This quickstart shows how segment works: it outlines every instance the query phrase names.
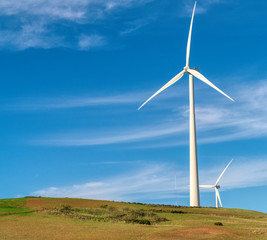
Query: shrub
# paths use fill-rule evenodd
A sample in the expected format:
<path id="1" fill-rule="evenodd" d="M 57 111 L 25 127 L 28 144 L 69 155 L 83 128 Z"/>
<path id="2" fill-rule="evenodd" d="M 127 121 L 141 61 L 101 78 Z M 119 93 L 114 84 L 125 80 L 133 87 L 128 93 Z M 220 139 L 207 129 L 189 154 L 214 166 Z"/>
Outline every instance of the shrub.
<path id="1" fill-rule="evenodd" d="M 183 214 L 184 212 L 180 210 L 172 210 L 171 213 L 174 213 Z"/>
<path id="2" fill-rule="evenodd" d="M 224 225 L 220 222 L 215 222 L 214 225 L 218 226 L 222 226 Z"/>
<path id="3" fill-rule="evenodd" d="M 99 207 L 101 208 L 107 208 L 109 206 L 106 204 L 104 204 Z"/>
<path id="4" fill-rule="evenodd" d="M 158 216 L 154 218 L 154 219 L 155 222 L 159 222 L 168 221 L 168 219 L 164 217 L 158 217 Z"/>
<path id="5" fill-rule="evenodd" d="M 131 214 L 137 217 L 144 217 L 146 214 L 144 210 L 145 209 L 141 209 L 137 210 L 133 210 Z"/>
<path id="6" fill-rule="evenodd" d="M 64 214 L 68 214 L 72 212 L 73 212 L 73 210 L 71 206 L 69 205 L 61 205 L 60 212 Z"/>
<path id="7" fill-rule="evenodd" d="M 142 224 L 151 225 L 151 224 L 150 220 L 146 219 L 140 219 L 134 218 L 132 219 L 128 219 L 127 218 L 126 223 L 133 223 Z"/>
<path id="8" fill-rule="evenodd" d="M 76 215 L 74 218 L 82 220 L 89 220 L 92 218 L 90 216 L 82 215 Z"/>
<path id="9" fill-rule="evenodd" d="M 151 222 L 147 219 L 141 219 L 140 221 L 139 219 L 139 224 L 142 224 L 151 225 Z"/>

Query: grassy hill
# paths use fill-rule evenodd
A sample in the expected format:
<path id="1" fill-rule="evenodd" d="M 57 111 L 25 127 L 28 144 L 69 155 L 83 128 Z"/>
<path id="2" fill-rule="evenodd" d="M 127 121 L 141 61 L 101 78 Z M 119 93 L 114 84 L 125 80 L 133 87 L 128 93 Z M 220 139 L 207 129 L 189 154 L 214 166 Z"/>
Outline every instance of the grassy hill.
<path id="1" fill-rule="evenodd" d="M 60 240 L 97 240 L 131 240 L 140 239 L 144 240 L 183 239 L 214 239 L 218 240 L 223 239 L 267 239 L 267 214 L 252 211 L 236 209 L 196 208 L 178 207 L 162 205 L 155 205 L 106 201 L 64 198 L 41 198 L 25 197 L 27 198 L 9 199 L 0 200 L 0 239 L 11 240 L 20 240 L 24 239 L 39 240 Z"/>

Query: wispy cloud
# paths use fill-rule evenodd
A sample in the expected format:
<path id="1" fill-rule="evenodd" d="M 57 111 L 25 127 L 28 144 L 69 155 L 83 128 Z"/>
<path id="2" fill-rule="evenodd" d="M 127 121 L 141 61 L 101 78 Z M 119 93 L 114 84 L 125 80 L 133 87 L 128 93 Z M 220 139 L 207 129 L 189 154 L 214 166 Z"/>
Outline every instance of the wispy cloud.
<path id="1" fill-rule="evenodd" d="M 102 36 L 95 34 L 89 36 L 85 35 L 81 35 L 79 39 L 79 43 L 78 43 L 80 48 L 83 49 L 90 49 L 98 47 L 104 46 L 106 41 L 105 40 Z"/>
<path id="2" fill-rule="evenodd" d="M 185 89 L 181 90 L 179 95 L 176 94 L 175 87 L 157 97 L 156 104 L 152 102 L 138 113 L 137 109 L 145 99 L 152 94 L 154 90 L 113 95 L 97 96 L 71 97 L 61 97 L 37 99 L 32 98 L 26 99 L 15 99 L 11 102 L 0 105 L 1 110 L 18 113 L 28 111 L 47 111 L 63 109 L 83 108 L 102 107 L 116 108 L 116 116 L 122 115 L 124 119 L 127 110 L 127 115 L 131 114 L 135 117 L 146 116 L 146 121 L 139 121 L 138 125 L 129 125 L 121 124 L 121 127 L 108 129 L 91 129 L 90 126 L 82 131 L 66 130 L 62 133 L 53 133 L 31 140 L 30 143 L 36 145 L 63 146 L 86 146 L 101 145 L 136 142 L 135 147 L 147 148 L 154 147 L 164 147 L 182 145 L 187 144 L 188 126 L 188 102 L 184 106 L 185 98 Z M 238 86 L 232 86 L 232 94 L 230 94 L 236 101 L 233 103 L 227 99 L 215 92 L 207 99 L 205 98 L 197 99 L 196 104 L 196 112 L 198 136 L 198 143 L 202 144 L 265 137 L 267 136 L 267 125 L 265 120 L 267 117 L 267 106 L 261 103 L 267 102 L 267 84 L 265 80 L 255 81 L 252 84 L 238 84 Z M 201 95 L 207 90 L 206 86 L 200 85 L 204 87 L 197 87 L 196 92 Z M 145 113 L 147 110 L 154 115 L 152 119 Z M 181 104 L 176 105 L 178 98 Z M 164 115 L 161 111 L 168 110 Z M 122 107 L 131 105 L 131 107 L 124 108 Z"/>
<path id="3" fill-rule="evenodd" d="M 138 131 L 135 127 L 133 130 L 128 130 L 123 133 L 118 134 L 118 131 L 106 132 L 101 136 L 96 136 L 88 138 L 89 132 L 83 131 L 83 134 L 74 134 L 70 137 L 64 134 L 59 135 L 45 139 L 40 140 L 40 139 L 30 141 L 30 143 L 34 145 L 53 146 L 86 146 L 103 145 L 123 143 L 139 142 L 153 138 L 156 138 L 169 136 L 179 132 L 184 132 L 187 126 L 183 125 L 170 127 L 163 126 L 157 126 L 157 128 L 145 127 L 139 128 Z"/>
<path id="4" fill-rule="evenodd" d="M 145 167 L 144 166 L 139 170 L 125 173 L 125 175 L 113 177 L 96 182 L 93 181 L 82 184 L 63 187 L 49 187 L 45 189 L 34 191 L 31 195 L 55 197 L 73 197 L 110 200 L 125 201 L 142 201 L 144 197 L 148 200 L 152 201 L 156 199 L 163 199 L 174 198 L 174 173 L 172 169 L 164 164 L 153 163 Z M 267 161 L 264 159 L 242 159 L 234 160 L 221 180 L 220 185 L 221 183 L 222 190 L 261 186 L 267 186 Z M 204 169 L 202 168 L 200 172 L 200 184 L 213 184 L 215 182 L 227 163 L 228 159 L 225 163 L 217 164 L 216 168 Z M 188 192 L 189 177 L 187 171 L 177 171 L 177 192 L 181 195 L 187 196 Z M 181 165 L 178 169 L 185 169 Z"/>
<path id="5" fill-rule="evenodd" d="M 46 189 L 36 191 L 31 194 L 39 196 L 62 197 L 73 197 L 86 198 L 101 199 L 123 201 L 132 201 L 140 199 L 140 194 L 143 198 L 145 194 L 147 199 L 158 199 L 163 198 L 173 192 L 173 176 L 169 174 L 169 170 L 164 165 L 154 164 L 154 166 L 148 168 L 143 166 L 142 170 L 131 172 L 121 176 L 117 176 L 98 182 L 88 182 L 84 184 L 78 185 L 67 186 L 62 188 L 56 187 L 50 187 Z M 185 183 L 186 179 L 179 179 Z M 180 189 L 184 188 L 184 186 L 180 186 Z"/>
<path id="6" fill-rule="evenodd" d="M 54 0 L 34 0 L 14 1 L 12 2 L 4 0 L 0 4 L 0 12 L 2 16 L 4 15 L 9 16 L 20 15 L 25 16 L 29 15 L 34 16 L 47 16 L 51 17 L 51 22 L 55 19 L 62 19 L 77 20 L 85 17 L 86 12 L 86 8 L 92 1 L 81 0 L 73 1 L 68 0 L 64 1 Z"/>
<path id="7" fill-rule="evenodd" d="M 26 0 L 22 1 L 16 0 L 11 2 L 6 0 L 2 0 L 0 4 L 0 12 L 3 17 L 4 15 L 9 16 L 19 15 L 26 16 L 36 16 L 49 17 L 48 21 L 53 21 L 56 19 L 61 19 L 75 21 L 79 21 L 89 19 L 94 20 L 105 17 L 105 13 L 112 11 L 114 11 L 119 8 L 125 8 L 134 7 L 153 1 L 151 0 L 74 0 L 76 1 L 68 0 L 63 1 L 57 0 Z"/>
<path id="8" fill-rule="evenodd" d="M 144 99 L 150 93 L 145 92 L 141 92 L 137 93 L 133 92 L 134 93 L 129 93 L 100 96 L 96 96 L 92 94 L 88 94 L 87 96 L 71 96 L 65 97 L 67 96 L 44 98 L 27 98 L 13 99 L 13 102 L 9 102 L 5 104 L 0 105 L 0 109 L 8 111 L 14 111 L 18 112 L 23 111 L 45 111 L 57 109 L 70 109 L 74 108 L 106 106 L 119 105 L 124 105 L 135 104 L 137 109 L 140 99 Z M 169 95 L 164 98 L 169 98 L 173 96 L 173 94 Z"/>
<path id="9" fill-rule="evenodd" d="M 153 90 L 149 90 L 137 92 L 130 92 L 113 94 L 93 93 L 89 93 L 85 95 L 73 96 L 64 96 L 36 98 L 37 97 L 19 98 L 15 98 L 11 100 L 2 101 L 2 104 L 0 104 L 0 109 L 3 111 L 21 112 L 34 111 L 47 111 L 51 110 L 81 108 L 88 107 L 111 106 L 116 106 L 133 105 L 135 110 L 140 106 L 144 100 L 156 90 L 154 88 Z M 157 99 L 164 100 L 166 101 L 171 100 L 175 98 L 180 98 L 186 96 L 186 91 L 182 91 L 181 86 L 178 94 L 174 88 L 168 90 L 168 94 L 164 93 L 160 95 Z M 163 101 L 164 107 L 169 107 Z"/>
<path id="10" fill-rule="evenodd" d="M 215 4 L 224 3 L 225 3 L 225 0 L 202 0 L 197 2 L 196 14 L 202 14 L 206 13 L 211 6 Z M 189 1 L 188 0 L 184 1 L 184 12 L 186 16 L 191 16 L 192 14 L 192 12 L 195 1 L 193 0 Z"/>
<path id="11" fill-rule="evenodd" d="M 54 47 L 60 47 L 64 46 L 63 42 L 64 38 L 56 35 L 48 29 L 45 23 L 40 22 L 38 23 L 26 23 L 18 30 L 11 31 L 9 30 L 4 30 L 0 31 L 0 46 L 4 46 L 8 48 L 12 48 L 12 47 L 16 46 L 16 49 L 21 50 L 22 50 L 33 47 L 48 49 Z"/>
<path id="12" fill-rule="evenodd" d="M 9 48 L 21 50 L 29 48 L 43 48 L 66 47 L 71 47 L 83 50 L 88 50 L 97 47 L 103 46 L 106 42 L 101 34 L 79 31 L 78 32 L 78 43 L 72 43 L 64 33 L 76 24 L 76 35 L 77 29 L 77 25 L 82 25 L 87 24 L 96 25 L 98 20 L 102 20 L 114 13 L 119 9 L 126 9 L 139 6 L 151 1 L 152 0 L 75 0 L 77 1 L 67 0 L 63 1 L 57 0 L 18 0 L 12 1 L 3 0 L 0 4 L 0 11 L 1 17 L 9 24 L 4 24 L 0 32 L 0 47 L 5 48 Z M 55 29 L 64 29 L 64 31 L 55 31 Z"/>
<path id="13" fill-rule="evenodd" d="M 267 125 L 265 120 L 267 117 L 267 107 L 260 103 L 267 101 L 267 85 L 265 81 L 254 82 L 252 86 L 245 84 L 239 86 L 233 89 L 235 101 L 237 102 L 233 103 L 217 95 L 209 98 L 209 101 L 202 100 L 201 102 L 197 101 L 196 112 L 198 135 L 198 142 L 202 144 L 227 141 L 231 141 L 239 139 L 257 138 L 267 136 Z M 129 126 L 118 129 L 114 132 L 105 130 L 102 135 L 100 128 L 95 134 L 89 130 L 92 137 L 88 138 L 88 134 L 73 133 L 55 134 L 33 141 L 37 144 L 53 146 L 74 146 L 99 145 L 119 143 L 138 142 L 157 139 L 158 137 L 169 139 L 169 141 L 161 141 L 161 144 L 153 144 L 155 147 L 181 145 L 188 144 L 185 140 L 185 135 L 188 131 L 188 108 L 187 104 L 179 107 L 172 101 L 168 101 L 168 109 L 171 109 L 166 116 L 166 118 L 162 118 L 162 109 L 155 108 L 150 110 L 155 115 L 160 114 L 160 118 L 147 120 L 147 124 L 143 121 L 143 125 L 133 126 Z M 64 100 L 64 105 L 58 104 L 52 106 L 55 108 L 65 107 L 91 106 L 95 104 L 116 104 L 120 105 L 134 103 L 138 106 L 136 96 L 140 96 L 140 94 L 132 94 L 132 97 L 119 96 L 109 99 L 109 97 L 85 101 L 77 102 L 73 101 L 69 103 Z M 167 101 L 170 96 L 167 96 L 161 100 Z M 175 141 L 169 137 L 175 136 Z M 43 107 L 51 108 L 48 104 Z M 138 97 L 139 101 L 143 97 Z M 142 144 L 142 148 L 147 145 Z M 199 88 L 198 92 L 203 91 Z M 151 145 L 147 142 L 148 147 Z M 144 113 L 141 111 L 139 115 Z"/>
<path id="14" fill-rule="evenodd" d="M 104 25 L 105 21 L 112 20 L 112 16 L 120 11 L 139 7 L 155 0 L 67 0 L 63 1 L 57 0 L 15 0 L 11 1 L 3 0 L 0 4 L 0 11 L 1 17 L 5 23 L 1 26 L 0 37 L 0 48 L 6 48 L 14 50 L 23 50 L 29 48 L 42 48 L 46 49 L 50 48 L 61 47 L 73 48 L 81 50 L 92 50 L 94 47 L 99 48 L 108 43 L 107 36 L 102 32 L 106 32 L 100 26 Z M 145 17 L 136 16 L 136 19 L 124 19 L 121 24 L 121 28 L 112 31 L 116 34 L 126 35 L 136 31 L 145 26 L 151 21 L 151 16 Z M 222 2 L 222 0 L 203 0 L 198 4 L 197 13 L 205 13 L 211 4 Z M 184 6 L 186 15 L 191 15 L 193 2 L 185 1 Z"/>
<path id="15" fill-rule="evenodd" d="M 146 19 L 137 19 L 139 20 L 132 21 L 126 24 L 128 25 L 126 29 L 120 32 L 122 33 L 119 34 L 123 35 L 126 35 L 134 32 L 140 29 L 141 28 L 142 28 L 148 24 L 148 20 Z"/>

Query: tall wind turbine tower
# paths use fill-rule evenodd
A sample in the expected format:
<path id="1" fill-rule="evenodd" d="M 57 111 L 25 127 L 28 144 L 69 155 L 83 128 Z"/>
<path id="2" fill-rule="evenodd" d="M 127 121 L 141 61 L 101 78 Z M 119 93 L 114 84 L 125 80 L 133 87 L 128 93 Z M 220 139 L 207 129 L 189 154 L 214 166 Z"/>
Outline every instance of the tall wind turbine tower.
<path id="1" fill-rule="evenodd" d="M 185 73 L 189 73 L 189 95 L 190 117 L 189 125 L 190 127 L 190 206 L 195 207 L 200 206 L 199 193 L 198 167 L 197 154 L 196 130 L 195 117 L 195 112 L 194 89 L 194 77 L 196 77 L 228 98 L 233 101 L 234 100 L 218 88 L 200 73 L 197 69 L 193 69 L 189 67 L 190 53 L 191 42 L 192 28 L 195 11 L 197 1 L 195 3 L 193 11 L 191 21 L 188 38 L 186 54 L 186 64 L 183 70 L 179 73 L 162 87 L 140 106 L 138 110 L 141 108 L 149 101 L 161 92 L 179 80 L 183 77 Z"/>

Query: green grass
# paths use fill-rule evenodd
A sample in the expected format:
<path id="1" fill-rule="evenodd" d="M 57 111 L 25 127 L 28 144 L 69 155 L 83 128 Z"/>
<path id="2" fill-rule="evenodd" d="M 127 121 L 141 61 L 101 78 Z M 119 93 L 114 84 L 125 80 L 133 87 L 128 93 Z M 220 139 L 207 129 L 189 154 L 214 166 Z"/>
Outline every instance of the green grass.
<path id="1" fill-rule="evenodd" d="M 33 210 L 25 206 L 26 204 L 26 198 L 17 198 L 15 199 L 4 199 L 0 200 L 0 215 L 10 214 L 15 213 L 19 213 L 28 211 Z"/>

